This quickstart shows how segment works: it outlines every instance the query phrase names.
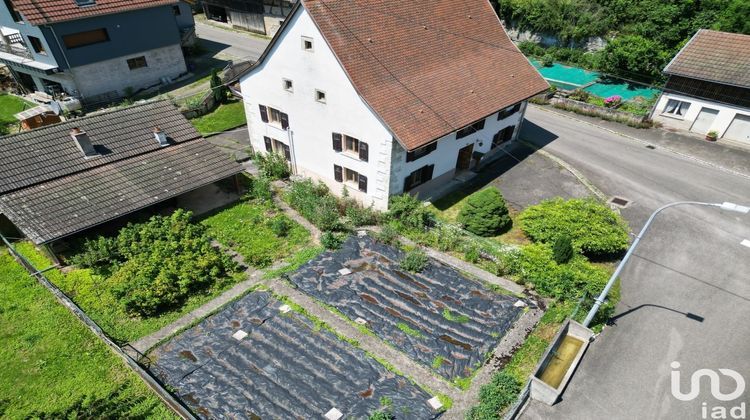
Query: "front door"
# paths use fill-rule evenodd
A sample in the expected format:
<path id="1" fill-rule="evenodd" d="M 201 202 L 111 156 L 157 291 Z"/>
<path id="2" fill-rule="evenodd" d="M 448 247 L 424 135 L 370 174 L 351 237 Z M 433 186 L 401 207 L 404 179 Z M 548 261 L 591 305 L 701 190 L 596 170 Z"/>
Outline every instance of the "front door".
<path id="1" fill-rule="evenodd" d="M 472 143 L 460 149 L 458 154 L 456 166 L 456 171 L 468 170 L 470 168 L 473 149 L 474 144 Z"/>
<path id="2" fill-rule="evenodd" d="M 719 111 L 714 109 L 703 107 L 700 111 L 690 130 L 691 131 L 703 135 L 707 134 L 711 127 Z"/>

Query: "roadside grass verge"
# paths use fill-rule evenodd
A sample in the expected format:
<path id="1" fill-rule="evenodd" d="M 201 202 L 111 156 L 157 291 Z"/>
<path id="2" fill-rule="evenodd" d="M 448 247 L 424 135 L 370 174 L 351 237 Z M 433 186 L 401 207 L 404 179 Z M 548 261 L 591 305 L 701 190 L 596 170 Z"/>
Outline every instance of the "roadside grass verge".
<path id="1" fill-rule="evenodd" d="M 200 117 L 191 120 L 191 122 L 202 136 L 223 132 L 246 124 L 245 109 L 242 101 L 233 101 L 221 105 L 210 113 Z"/>
<path id="2" fill-rule="evenodd" d="M 0 418 L 145 418 L 168 419 L 176 418 L 133 372 L 76 318 L 10 256 L 5 248 L 0 248 L 0 270 L 3 274 L 0 284 L 0 333 L 2 344 L 0 348 Z M 47 264 L 37 259 L 36 263 Z"/>

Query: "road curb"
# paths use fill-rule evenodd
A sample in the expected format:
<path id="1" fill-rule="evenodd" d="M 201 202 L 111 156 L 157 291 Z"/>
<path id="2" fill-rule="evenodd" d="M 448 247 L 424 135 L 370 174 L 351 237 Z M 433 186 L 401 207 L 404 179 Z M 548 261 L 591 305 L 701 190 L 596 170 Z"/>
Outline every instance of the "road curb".
<path id="1" fill-rule="evenodd" d="M 733 175 L 741 177 L 746 179 L 750 179 L 750 174 L 743 173 L 696 157 L 692 155 L 667 147 L 659 145 L 659 149 L 666 151 L 690 161 Z M 654 145 L 653 143 L 612 129 L 583 120 L 567 114 L 548 109 L 544 107 L 532 104 L 533 108 L 546 112 L 555 114 L 590 126 L 595 127 L 638 143 L 645 146 Z"/>

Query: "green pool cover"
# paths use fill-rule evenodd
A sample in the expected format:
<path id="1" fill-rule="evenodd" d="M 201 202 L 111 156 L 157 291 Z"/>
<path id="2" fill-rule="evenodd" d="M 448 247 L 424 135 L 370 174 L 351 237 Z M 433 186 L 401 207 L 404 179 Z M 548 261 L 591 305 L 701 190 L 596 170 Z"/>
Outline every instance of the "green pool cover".
<path id="1" fill-rule="evenodd" d="M 547 81 L 561 89 L 571 90 L 582 88 L 592 94 L 601 97 L 606 98 L 611 96 L 618 95 L 622 97 L 625 102 L 639 96 L 649 99 L 659 94 L 660 90 L 614 78 L 608 77 L 603 77 L 597 72 L 584 70 L 580 68 L 567 66 L 557 63 L 549 67 L 543 67 L 539 61 L 532 59 L 530 61 Z"/>

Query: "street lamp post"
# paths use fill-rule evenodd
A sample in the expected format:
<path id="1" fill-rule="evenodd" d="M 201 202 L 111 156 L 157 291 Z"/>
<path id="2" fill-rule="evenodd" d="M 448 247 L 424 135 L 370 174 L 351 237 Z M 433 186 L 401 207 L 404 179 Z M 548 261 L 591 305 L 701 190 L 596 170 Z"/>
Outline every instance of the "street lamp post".
<path id="1" fill-rule="evenodd" d="M 587 315 L 583 323 L 584 326 L 588 327 L 601 306 L 604 302 L 610 290 L 619 276 L 624 266 L 630 258 L 641 239 L 652 223 L 656 215 L 668 208 L 680 205 L 697 205 L 715 207 L 725 210 L 746 214 L 750 212 L 750 207 L 742 206 L 732 203 L 727 202 L 721 203 L 711 203 L 687 201 L 676 202 L 665 205 L 653 212 L 629 248 L 626 254 L 615 270 L 602 292 L 597 298 L 593 306 Z"/>

